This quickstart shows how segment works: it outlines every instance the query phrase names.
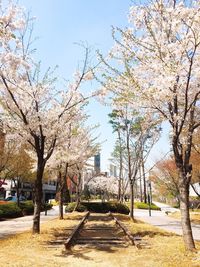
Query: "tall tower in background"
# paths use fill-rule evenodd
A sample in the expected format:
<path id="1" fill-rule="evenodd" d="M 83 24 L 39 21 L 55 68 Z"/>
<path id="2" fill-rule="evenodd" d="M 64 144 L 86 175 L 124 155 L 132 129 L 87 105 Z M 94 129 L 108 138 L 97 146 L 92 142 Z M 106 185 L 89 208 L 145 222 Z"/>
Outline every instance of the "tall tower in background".
<path id="1" fill-rule="evenodd" d="M 94 166 L 95 174 L 99 174 L 101 170 L 100 165 L 100 153 L 94 156 Z"/>
<path id="2" fill-rule="evenodd" d="M 115 165 L 111 164 L 110 165 L 110 176 L 118 177 L 117 176 L 117 167 Z"/>

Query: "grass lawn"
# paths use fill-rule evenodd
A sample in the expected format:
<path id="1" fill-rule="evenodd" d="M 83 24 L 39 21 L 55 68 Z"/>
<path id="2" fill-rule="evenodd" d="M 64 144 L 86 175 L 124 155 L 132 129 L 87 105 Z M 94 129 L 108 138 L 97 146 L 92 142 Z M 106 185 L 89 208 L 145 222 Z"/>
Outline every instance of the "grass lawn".
<path id="1" fill-rule="evenodd" d="M 200 266 L 200 242 L 196 243 L 198 249 L 197 253 L 186 253 L 183 245 L 182 238 L 173 234 L 165 232 L 147 224 L 138 221 L 133 222 L 125 215 L 116 215 L 131 231 L 134 235 L 142 237 L 143 246 L 140 250 L 134 246 L 122 247 L 100 247 L 84 246 L 78 245 L 72 248 L 71 251 L 65 251 L 63 245 L 56 245 L 54 241 L 59 239 L 59 235 L 63 235 L 68 236 L 72 229 L 78 222 L 82 218 L 83 214 L 73 213 L 65 217 L 65 220 L 60 221 L 55 219 L 41 225 L 41 234 L 32 236 L 30 232 L 19 234 L 4 240 L 0 240 L 0 266 L 17 267 L 23 267 L 27 266 L 36 267 L 56 267 L 60 266 L 65 267 L 88 267 L 92 266 L 101 267 L 144 267 L 148 266 L 157 267 L 183 267 Z"/>
<path id="2" fill-rule="evenodd" d="M 190 216 L 191 222 L 196 224 L 200 224 L 200 211 L 191 211 L 190 209 Z M 179 211 L 169 214 L 169 216 L 174 218 L 179 219 L 181 218 L 180 211 Z"/>

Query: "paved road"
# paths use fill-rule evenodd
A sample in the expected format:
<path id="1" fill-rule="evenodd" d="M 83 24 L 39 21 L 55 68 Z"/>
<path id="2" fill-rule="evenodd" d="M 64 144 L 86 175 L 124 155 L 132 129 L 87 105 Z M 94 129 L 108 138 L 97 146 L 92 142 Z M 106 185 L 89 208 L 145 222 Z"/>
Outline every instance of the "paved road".
<path id="1" fill-rule="evenodd" d="M 161 211 L 166 212 L 166 211 L 170 212 L 174 212 L 179 211 L 179 209 L 171 207 L 170 205 L 158 202 L 153 201 L 153 203 L 157 205 L 157 206 L 161 208 Z"/>
<path id="2" fill-rule="evenodd" d="M 5 238 L 11 235 L 22 232 L 28 230 L 30 230 L 32 227 L 33 221 L 33 217 L 32 215 L 30 216 L 26 216 L 14 219 L 3 221 L 0 222 L 0 239 Z M 58 217 L 58 206 L 54 206 L 52 210 L 47 211 L 47 215 L 46 217 L 44 212 L 41 213 L 41 223 L 51 220 L 57 217 Z"/>
<path id="3" fill-rule="evenodd" d="M 173 232 L 177 234 L 182 235 L 182 229 L 181 225 L 180 220 L 175 219 L 168 216 L 165 212 L 168 211 L 173 211 L 177 210 L 165 204 L 154 202 L 156 204 L 161 207 L 161 211 L 151 211 L 151 218 L 149 215 L 149 211 L 147 210 L 135 209 L 134 212 L 136 218 L 146 222 L 150 224 L 161 228 L 170 232 Z M 195 240 L 200 240 L 200 225 L 198 225 L 192 224 L 193 235 Z"/>

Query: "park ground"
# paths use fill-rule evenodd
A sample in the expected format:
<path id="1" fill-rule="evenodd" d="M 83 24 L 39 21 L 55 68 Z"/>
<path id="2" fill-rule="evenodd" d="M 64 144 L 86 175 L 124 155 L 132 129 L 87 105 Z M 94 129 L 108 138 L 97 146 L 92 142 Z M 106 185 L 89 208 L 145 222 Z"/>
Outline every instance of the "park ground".
<path id="1" fill-rule="evenodd" d="M 83 266 L 112 267 L 132 267 L 136 266 L 161 267 L 185 267 L 200 266 L 200 242 L 196 240 L 197 252 L 186 252 L 184 248 L 182 238 L 174 233 L 167 232 L 156 227 L 142 222 L 138 220 L 134 222 L 130 220 L 128 216 L 122 215 L 117 215 L 120 220 L 129 228 L 134 235 L 141 236 L 144 243 L 143 248 L 137 248 L 134 246 L 96 246 L 76 246 L 66 252 L 63 245 L 57 245 L 54 242 L 60 234 L 68 236 L 73 228 L 78 222 L 82 218 L 83 214 L 74 213 L 65 215 L 65 220 L 53 219 L 41 225 L 41 234 L 32 236 L 30 231 L 19 234 L 0 240 L 0 267 L 6 266 L 11 267 L 23 267 L 27 266 L 38 267 L 56 267 L 60 266 L 77 267 Z"/>

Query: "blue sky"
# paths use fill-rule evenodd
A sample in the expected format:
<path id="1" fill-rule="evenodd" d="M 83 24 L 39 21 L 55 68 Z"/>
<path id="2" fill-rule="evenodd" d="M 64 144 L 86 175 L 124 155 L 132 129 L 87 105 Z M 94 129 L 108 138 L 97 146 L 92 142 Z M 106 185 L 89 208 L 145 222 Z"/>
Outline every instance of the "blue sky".
<path id="1" fill-rule="evenodd" d="M 41 60 L 44 70 L 49 67 L 59 66 L 58 72 L 60 76 L 66 79 L 70 79 L 80 61 L 84 57 L 82 49 L 74 43 L 86 42 L 95 49 L 99 49 L 102 53 L 106 54 L 111 47 L 113 43 L 111 35 L 111 25 L 121 27 L 127 26 L 127 16 L 129 8 L 131 4 L 130 0 L 82 0 L 30 0 L 19 0 L 20 5 L 24 6 L 26 10 L 30 10 L 32 15 L 36 17 L 34 29 L 34 36 L 38 37 L 35 43 L 35 47 L 37 48 L 36 59 Z M 111 127 L 108 123 L 108 117 L 107 115 L 110 111 L 109 107 L 104 106 L 93 100 L 87 109 L 91 116 L 90 119 L 91 124 L 101 123 L 98 132 L 101 133 L 100 137 L 100 141 L 106 141 L 102 144 L 101 161 L 102 170 L 107 171 L 108 159 L 113 148 L 115 139 Z M 159 149 L 158 146 L 153 150 L 151 162 L 159 159 L 160 155 L 166 150 L 167 137 L 165 135 L 159 143 Z"/>

